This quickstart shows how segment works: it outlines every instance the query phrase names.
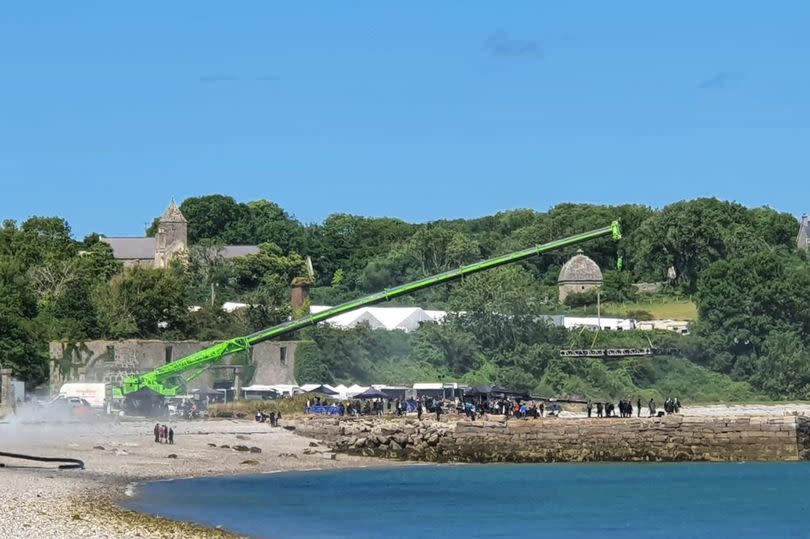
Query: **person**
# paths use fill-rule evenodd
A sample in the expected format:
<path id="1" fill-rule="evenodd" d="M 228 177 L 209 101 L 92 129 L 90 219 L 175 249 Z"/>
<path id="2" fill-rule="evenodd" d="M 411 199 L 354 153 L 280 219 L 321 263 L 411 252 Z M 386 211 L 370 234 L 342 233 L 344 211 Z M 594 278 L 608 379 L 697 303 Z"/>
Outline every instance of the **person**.
<path id="1" fill-rule="evenodd" d="M 602 402 L 597 402 L 596 406 L 597 412 L 597 417 L 603 417 L 603 406 Z"/>
<path id="2" fill-rule="evenodd" d="M 642 405 L 642 402 L 640 397 L 638 397 L 637 404 L 637 417 L 641 418 L 640 417 Z"/>
<path id="3" fill-rule="evenodd" d="M 649 411 L 649 417 L 654 417 L 656 412 L 656 406 L 655 402 L 653 398 L 651 398 L 648 405 Z"/>
<path id="4" fill-rule="evenodd" d="M 155 443 L 159 443 L 160 441 L 159 437 L 160 435 L 160 428 L 159 424 L 156 423 L 153 431 L 154 433 L 154 439 Z"/>
<path id="5" fill-rule="evenodd" d="M 437 421 L 440 421 L 440 417 L 442 413 L 442 407 L 441 402 L 437 401 L 436 400 L 434 406 L 436 413 L 436 417 Z"/>
<path id="6" fill-rule="evenodd" d="M 421 421 L 423 412 L 423 408 L 422 401 L 420 400 L 418 401 L 417 402 L 417 416 L 419 421 Z"/>
<path id="7" fill-rule="evenodd" d="M 175 444 L 174 443 L 174 433 L 173 428 L 169 427 L 168 432 L 168 443 L 171 445 Z"/>
<path id="8" fill-rule="evenodd" d="M 587 416 L 589 419 L 592 415 L 592 412 L 593 404 L 591 399 L 589 398 L 587 402 L 586 409 L 587 407 Z"/>
<path id="9" fill-rule="evenodd" d="M 681 405 L 680 401 L 679 401 L 678 397 L 675 397 L 674 402 L 674 409 L 675 413 L 679 413 L 679 412 Z"/>

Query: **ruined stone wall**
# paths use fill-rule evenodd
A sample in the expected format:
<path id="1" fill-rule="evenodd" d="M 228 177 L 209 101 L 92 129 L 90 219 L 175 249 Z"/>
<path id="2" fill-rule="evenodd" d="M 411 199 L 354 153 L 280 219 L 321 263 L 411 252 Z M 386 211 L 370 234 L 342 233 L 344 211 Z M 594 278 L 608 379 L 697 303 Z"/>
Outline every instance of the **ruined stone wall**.
<path id="1" fill-rule="evenodd" d="M 615 418 L 591 419 L 565 419 L 551 418 L 535 420 L 437 422 L 433 421 L 314 418 L 306 418 L 296 423 L 296 432 L 327 441 L 337 451 L 402 459 L 442 462 L 547 462 L 602 461 L 782 461 L 810 459 L 810 418 L 791 416 L 717 417 L 687 417 L 675 415 L 662 418 L 625 419 Z"/>
<path id="2" fill-rule="evenodd" d="M 64 382 L 105 382 L 120 385 L 125 376 L 143 373 L 196 352 L 215 343 L 196 341 L 126 340 L 118 341 L 94 340 L 75 343 L 50 342 L 50 388 L 52 394 L 56 393 Z M 242 379 L 242 385 L 257 384 L 267 385 L 280 384 L 294 384 L 294 352 L 297 341 L 268 341 L 254 346 L 251 350 L 229 356 L 191 383 L 189 389 L 211 386 L 215 380 L 232 378 L 235 370 L 242 376 L 253 372 L 249 380 Z"/>

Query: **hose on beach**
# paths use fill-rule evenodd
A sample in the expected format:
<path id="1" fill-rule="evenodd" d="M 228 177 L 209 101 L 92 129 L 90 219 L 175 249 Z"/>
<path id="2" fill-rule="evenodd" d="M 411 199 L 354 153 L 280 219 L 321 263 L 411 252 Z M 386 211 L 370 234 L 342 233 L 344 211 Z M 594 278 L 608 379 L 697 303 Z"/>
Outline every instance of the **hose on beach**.
<path id="1" fill-rule="evenodd" d="M 30 455 L 11 453 L 0 451 L 0 457 L 4 457 L 16 459 L 28 460 L 40 462 L 54 462 L 63 463 L 58 466 L 58 469 L 84 469 L 84 462 L 78 459 L 63 457 L 42 457 Z M 5 467 L 6 466 L 0 462 L 0 468 Z"/>

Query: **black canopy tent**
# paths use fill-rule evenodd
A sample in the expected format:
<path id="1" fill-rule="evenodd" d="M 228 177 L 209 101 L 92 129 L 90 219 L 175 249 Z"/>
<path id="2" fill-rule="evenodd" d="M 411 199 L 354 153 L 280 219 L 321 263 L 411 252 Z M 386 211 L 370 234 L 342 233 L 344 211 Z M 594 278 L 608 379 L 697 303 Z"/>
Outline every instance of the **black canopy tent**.
<path id="1" fill-rule="evenodd" d="M 199 398 L 199 399 L 211 402 L 217 401 L 225 399 L 225 391 L 220 391 L 206 386 L 199 389 L 195 389 L 190 392 L 193 395 Z"/>
<path id="2" fill-rule="evenodd" d="M 529 393 L 525 391 L 514 390 L 510 389 L 500 386 L 493 386 L 491 393 L 500 397 L 504 398 L 508 397 L 522 399 L 529 399 L 530 397 Z"/>
<path id="3" fill-rule="evenodd" d="M 195 389 L 191 391 L 192 394 L 206 397 L 211 396 L 221 396 L 225 393 L 206 386 L 199 389 Z"/>
<path id="4" fill-rule="evenodd" d="M 339 394 L 338 392 L 333 390 L 329 388 L 324 385 L 321 385 L 307 392 L 310 393 L 317 393 L 328 396 L 334 396 Z"/>
<path id="5" fill-rule="evenodd" d="M 370 399 L 375 399 L 379 398 L 384 399 L 390 399 L 390 396 L 383 392 L 372 387 L 369 388 L 361 393 L 354 396 L 353 399 L 363 399 L 361 400 Z"/>

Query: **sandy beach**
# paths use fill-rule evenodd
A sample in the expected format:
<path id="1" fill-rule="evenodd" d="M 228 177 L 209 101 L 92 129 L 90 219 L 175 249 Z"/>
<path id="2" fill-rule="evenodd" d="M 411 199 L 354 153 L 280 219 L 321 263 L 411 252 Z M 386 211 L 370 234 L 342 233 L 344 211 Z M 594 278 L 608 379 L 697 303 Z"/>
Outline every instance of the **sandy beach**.
<path id="1" fill-rule="evenodd" d="M 325 447 L 281 428 L 244 420 L 201 420 L 169 423 L 175 430 L 175 445 L 155 443 L 153 433 L 154 421 L 106 419 L 92 422 L 27 423 L 18 421 L 0 422 L 0 451 L 30 454 L 38 456 L 79 458 L 85 462 L 85 470 L 59 470 L 53 465 L 0 457 L 0 504 L 0 536 L 7 539 L 38 537 L 104 538 L 123 537 L 228 537 L 232 535 L 183 523 L 140 515 L 120 508 L 117 503 L 131 493 L 133 484 L 146 481 L 185 477 L 385 465 L 386 461 L 338 454 L 334 460 L 324 458 Z M 257 448 L 262 452 L 236 451 L 234 446 Z"/>
<path id="2" fill-rule="evenodd" d="M 85 470 L 57 470 L 56 466 L 0 457 L 0 507 L 0 538 L 52 537 L 93 538 L 137 537 L 232 537 L 227 532 L 202 528 L 190 524 L 142 515 L 121 508 L 118 503 L 133 492 L 133 486 L 140 482 L 185 477 L 387 465 L 400 463 L 338 454 L 333 460 L 325 445 L 283 429 L 247 420 L 201 420 L 170 422 L 176 433 L 174 445 L 154 443 L 154 422 L 146 419 L 104 418 L 96 421 L 41 423 L 16 419 L 0 421 L 0 451 L 30 454 L 39 456 L 79 458 L 85 462 Z M 772 404 L 751 404 L 685 406 L 683 415 L 705 416 L 810 415 L 810 404 Z M 564 418 L 585 415 L 574 409 L 563 413 Z M 236 451 L 234 446 L 245 446 L 253 451 Z"/>

